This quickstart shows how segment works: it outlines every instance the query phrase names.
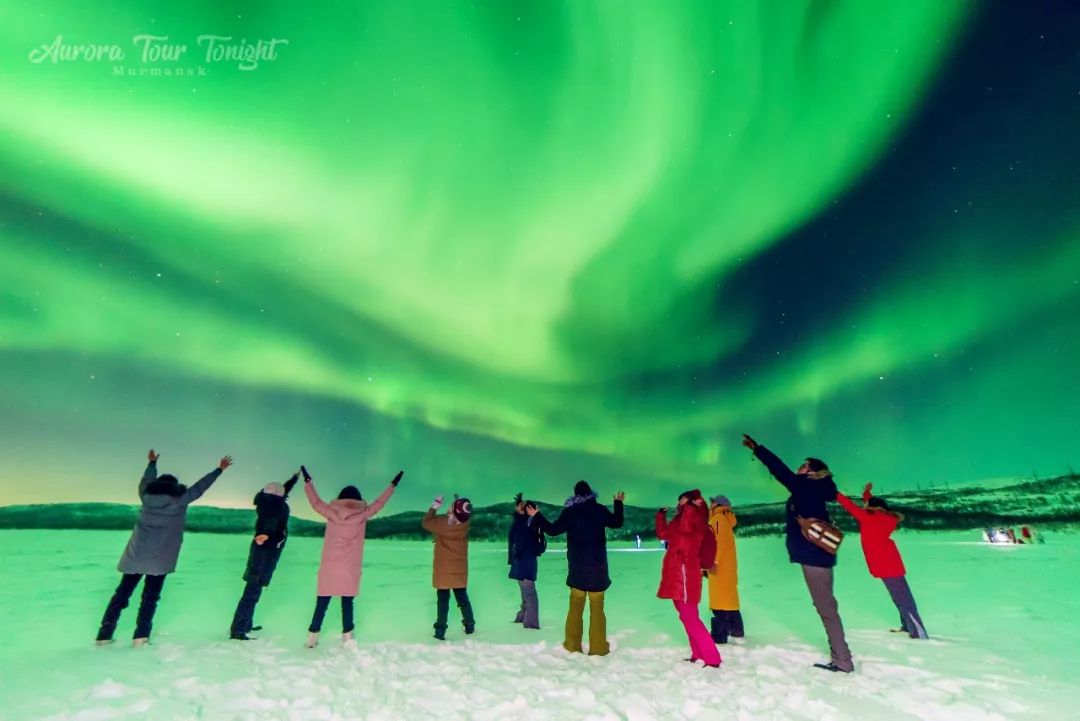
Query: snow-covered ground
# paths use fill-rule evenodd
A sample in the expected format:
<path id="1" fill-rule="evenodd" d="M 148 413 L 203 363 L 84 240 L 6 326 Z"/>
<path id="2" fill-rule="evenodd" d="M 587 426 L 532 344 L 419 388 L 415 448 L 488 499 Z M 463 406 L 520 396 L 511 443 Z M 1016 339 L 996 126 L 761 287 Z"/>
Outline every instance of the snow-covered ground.
<path id="1" fill-rule="evenodd" d="M 684 663 L 685 641 L 670 603 L 654 599 L 661 553 L 614 547 L 607 609 L 614 652 L 606 658 L 569 656 L 559 646 L 566 603 L 565 558 L 555 546 L 541 559 L 541 631 L 527 631 L 510 623 L 516 607 L 516 585 L 505 578 L 505 549 L 497 544 L 473 544 L 470 590 L 478 618 L 478 632 L 465 641 L 452 609 L 449 640 L 442 644 L 430 638 L 435 604 L 430 584 L 430 543 L 369 542 L 363 586 L 357 605 L 357 646 L 342 647 L 337 604 L 332 605 L 319 649 L 302 648 L 312 607 L 320 540 L 293 538 L 256 617 L 267 628 L 256 643 L 226 641 L 246 552 L 245 537 L 189 533 L 178 570 L 166 583 L 151 647 L 131 648 L 135 603 L 123 615 L 116 645 L 93 646 L 97 622 L 119 575 L 113 569 L 128 534 L 115 532 L 0 531 L 0 719 L 104 721 L 115 719 L 729 719 L 1080 719 L 1080 685 L 1074 662 L 1080 649 L 1080 595 L 1077 590 L 1080 544 L 1073 536 L 1053 534 L 1042 547 L 989 547 L 964 534 L 906 534 L 899 537 L 914 591 L 933 641 L 918 642 L 887 631 L 898 622 L 882 584 L 868 576 L 855 536 L 842 552 L 836 590 L 858 670 L 847 677 L 815 670 L 810 664 L 826 658 L 824 636 L 797 568 L 787 564 L 781 538 L 740 539 L 741 590 L 748 638 L 722 649 L 725 664 L 717 671 Z"/>

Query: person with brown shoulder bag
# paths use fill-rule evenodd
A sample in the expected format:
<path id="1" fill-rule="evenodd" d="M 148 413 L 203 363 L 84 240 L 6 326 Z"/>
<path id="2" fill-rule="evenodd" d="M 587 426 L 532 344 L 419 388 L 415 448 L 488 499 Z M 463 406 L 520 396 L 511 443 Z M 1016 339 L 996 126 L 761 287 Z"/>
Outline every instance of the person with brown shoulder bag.
<path id="1" fill-rule="evenodd" d="M 829 662 L 814 665 L 825 670 L 848 673 L 854 671 L 854 663 L 847 643 L 833 590 L 833 570 L 837 561 L 836 553 L 844 536 L 831 522 L 826 503 L 835 500 L 837 489 L 828 466 L 820 459 L 807 458 L 796 472 L 791 471 L 777 456 L 744 433 L 742 442 L 766 467 L 772 476 L 786 488 L 790 494 L 786 504 L 786 544 L 790 561 L 800 565 L 815 608 L 825 628 L 830 648 L 831 658 Z"/>

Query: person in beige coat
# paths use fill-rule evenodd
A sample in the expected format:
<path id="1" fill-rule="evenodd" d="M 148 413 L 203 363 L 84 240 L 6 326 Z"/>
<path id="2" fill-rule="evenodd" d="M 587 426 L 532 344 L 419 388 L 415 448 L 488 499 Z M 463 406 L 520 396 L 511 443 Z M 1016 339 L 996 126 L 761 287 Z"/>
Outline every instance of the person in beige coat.
<path id="1" fill-rule="evenodd" d="M 434 535 L 433 585 L 437 592 L 437 618 L 434 625 L 434 638 L 445 641 L 450 594 L 452 590 L 461 613 L 465 634 L 472 634 L 476 628 L 472 606 L 467 593 L 468 569 L 468 542 L 471 512 L 471 502 L 466 498 L 456 498 L 448 514 L 436 515 L 443 502 L 443 496 L 437 496 L 422 520 L 422 528 Z"/>

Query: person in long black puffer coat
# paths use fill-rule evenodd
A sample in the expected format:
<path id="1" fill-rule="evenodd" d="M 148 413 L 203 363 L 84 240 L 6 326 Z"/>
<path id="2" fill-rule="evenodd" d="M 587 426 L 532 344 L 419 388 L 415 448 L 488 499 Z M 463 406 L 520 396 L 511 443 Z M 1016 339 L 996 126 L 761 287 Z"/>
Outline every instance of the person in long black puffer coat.
<path id="1" fill-rule="evenodd" d="M 262 629 L 253 625 L 254 611 L 264 588 L 269 586 L 287 539 L 288 523 L 290 512 L 287 497 L 298 480 L 299 474 L 295 473 L 284 483 L 270 483 L 254 497 L 253 503 L 257 513 L 255 533 L 250 546 L 248 559 L 243 578 L 246 584 L 233 618 L 230 630 L 230 638 L 236 640 L 251 640 L 250 631 Z"/>
<path id="2" fill-rule="evenodd" d="M 570 588 L 570 603 L 566 622 L 563 648 L 572 653 L 582 653 L 583 613 L 587 600 L 590 608 L 589 637 L 589 655 L 607 655 L 610 649 L 606 632 L 606 617 L 604 611 L 604 594 L 611 584 L 608 568 L 606 545 L 606 529 L 622 527 L 624 520 L 623 502 L 626 495 L 620 491 L 614 496 L 613 512 L 597 502 L 597 496 L 583 479 L 574 486 L 574 496 L 567 499 L 563 510 L 554 522 L 547 521 L 535 507 L 527 508 L 525 512 L 539 522 L 541 530 L 552 537 L 566 533 L 568 570 L 567 584 Z"/>
<path id="3" fill-rule="evenodd" d="M 527 515 L 527 508 L 536 509 L 535 501 L 524 501 L 521 493 L 515 499 L 515 511 L 508 535 L 508 552 L 509 578 L 518 581 L 521 595 L 521 604 L 514 622 L 523 624 L 524 629 L 539 629 L 537 584 L 538 558 L 547 547 L 543 532 L 535 518 Z"/>

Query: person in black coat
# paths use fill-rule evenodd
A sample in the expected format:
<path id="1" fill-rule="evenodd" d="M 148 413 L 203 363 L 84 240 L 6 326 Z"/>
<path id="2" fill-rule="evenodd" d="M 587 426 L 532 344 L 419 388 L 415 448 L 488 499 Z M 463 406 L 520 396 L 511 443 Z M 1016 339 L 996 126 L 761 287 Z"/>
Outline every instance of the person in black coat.
<path id="1" fill-rule="evenodd" d="M 774 478 L 784 486 L 790 494 L 785 507 L 786 518 L 785 531 L 787 548 L 790 562 L 800 565 L 813 602 L 825 629 L 830 647 L 831 659 L 829 663 L 814 665 L 827 670 L 849 673 L 855 669 L 847 642 L 833 589 L 833 570 L 837 560 L 836 555 L 829 553 L 813 544 L 804 537 L 798 518 L 831 522 L 826 503 L 836 499 L 837 489 L 830 470 L 824 462 L 815 458 L 807 458 L 796 472 L 792 472 L 776 455 L 744 434 L 742 444 L 751 450 L 756 458 L 764 464 Z"/>
<path id="2" fill-rule="evenodd" d="M 547 521 L 535 507 L 525 509 L 528 515 L 538 520 L 541 530 L 549 535 L 567 534 L 568 585 L 570 589 L 570 602 L 565 631 L 564 648 L 571 652 L 582 653 L 583 613 L 587 599 L 590 607 L 589 655 L 606 655 L 609 651 L 604 610 L 604 594 L 611 584 L 609 575 L 606 548 L 606 529 L 622 527 L 624 518 L 623 502 L 626 495 L 621 491 L 614 496 L 614 512 L 599 504 L 588 483 L 582 480 L 575 485 L 574 495 L 566 501 L 564 509 L 554 522 Z"/>
<path id="3" fill-rule="evenodd" d="M 535 585 L 538 571 L 538 557 L 544 552 L 546 545 L 543 532 L 537 519 L 525 513 L 527 508 L 537 508 L 534 501 L 524 501 L 521 493 L 515 499 L 515 509 L 508 535 L 508 552 L 509 578 L 518 581 L 521 595 L 521 604 L 514 622 L 523 624 L 526 629 L 539 629 L 538 610 L 538 597 Z"/>
<path id="4" fill-rule="evenodd" d="M 250 632 L 261 628 L 253 625 L 254 612 L 264 587 L 269 585 L 287 539 L 290 509 L 286 499 L 297 482 L 299 474 L 295 473 L 284 483 L 270 483 L 254 497 L 253 503 L 257 512 L 255 532 L 249 551 L 249 555 L 243 578 L 246 584 L 233 618 L 230 630 L 230 638 L 236 640 L 251 640 Z"/>

